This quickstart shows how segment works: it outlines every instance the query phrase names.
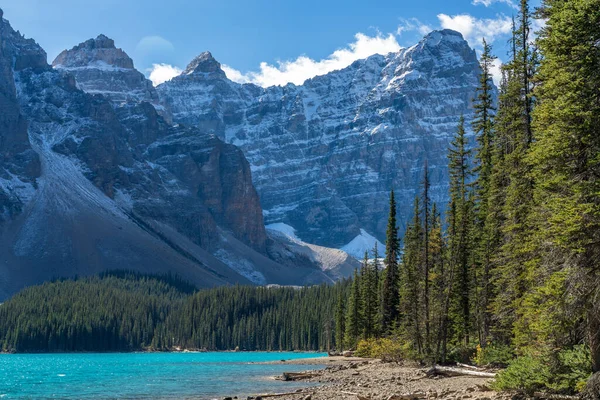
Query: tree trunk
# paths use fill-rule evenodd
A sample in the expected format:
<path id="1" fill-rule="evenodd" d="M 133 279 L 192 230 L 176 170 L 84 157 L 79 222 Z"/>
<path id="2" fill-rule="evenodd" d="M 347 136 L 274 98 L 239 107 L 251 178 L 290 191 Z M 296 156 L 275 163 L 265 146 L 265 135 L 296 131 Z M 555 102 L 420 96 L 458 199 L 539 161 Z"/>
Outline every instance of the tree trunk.
<path id="1" fill-rule="evenodd" d="M 588 312 L 588 331 L 589 343 L 592 359 L 592 364 L 593 372 L 600 372 L 600 311 L 594 305 L 590 305 Z"/>
<path id="2" fill-rule="evenodd" d="M 477 371 L 471 369 L 439 366 L 437 365 L 426 372 L 428 376 L 440 375 L 447 376 L 470 376 L 482 378 L 493 378 L 497 375 L 495 372 Z"/>

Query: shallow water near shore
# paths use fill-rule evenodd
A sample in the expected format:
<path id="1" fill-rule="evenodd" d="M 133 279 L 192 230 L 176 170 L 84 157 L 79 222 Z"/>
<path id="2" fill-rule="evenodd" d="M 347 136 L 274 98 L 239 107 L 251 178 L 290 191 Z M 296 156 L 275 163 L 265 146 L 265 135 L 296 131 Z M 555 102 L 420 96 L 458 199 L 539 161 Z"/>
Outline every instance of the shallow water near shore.
<path id="1" fill-rule="evenodd" d="M 322 353 L 264 352 L 241 352 L 237 353 L 209 352 L 205 353 L 121 353 L 99 354 L 95 353 L 73 354 L 0 354 L 0 399 L 26 398 L 31 399 L 103 399 L 107 398 L 130 399 L 209 399 L 221 396 L 243 396 L 268 392 L 288 392 L 310 385 L 302 382 L 283 382 L 271 378 L 284 372 L 297 372 L 309 369 L 318 369 L 319 365 L 267 364 L 263 362 L 327 356 Z"/>

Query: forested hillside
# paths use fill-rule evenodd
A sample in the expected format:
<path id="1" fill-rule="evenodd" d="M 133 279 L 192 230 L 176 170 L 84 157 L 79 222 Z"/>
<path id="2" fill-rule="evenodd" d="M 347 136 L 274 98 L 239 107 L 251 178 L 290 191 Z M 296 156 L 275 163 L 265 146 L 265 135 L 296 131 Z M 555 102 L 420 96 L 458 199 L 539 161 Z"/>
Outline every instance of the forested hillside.
<path id="1" fill-rule="evenodd" d="M 420 194 L 414 199 L 414 216 L 401 243 L 396 232 L 395 200 L 392 192 L 385 259 L 386 271 L 380 275 L 377 265 L 366 258 L 345 302 L 341 302 L 336 321 L 344 345 L 368 354 L 384 352 L 434 363 L 456 361 L 508 366 L 496 381 L 497 389 L 543 390 L 569 394 L 583 389 L 592 372 L 600 372 L 600 2 L 592 0 L 545 0 L 534 16 L 545 19 L 545 25 L 535 38 L 532 31 L 532 13 L 527 0 L 521 0 L 519 15 L 514 19 L 510 61 L 503 65 L 498 103 L 493 102 L 491 69 L 494 58 L 491 47 L 483 41 L 480 83 L 474 98 L 475 118 L 471 121 L 461 120 L 448 153 L 450 177 L 450 200 L 444 217 L 431 199 L 428 172 L 423 175 Z M 469 123 L 476 136 L 472 143 L 466 132 Z"/>
<path id="2" fill-rule="evenodd" d="M 0 306 L 0 348 L 4 351 L 31 352 L 172 350 L 178 348 L 220 350 L 233 350 L 237 347 L 243 350 L 319 350 L 333 346 L 334 334 L 333 312 L 336 300 L 348 285 L 344 282 L 331 286 L 317 286 L 304 288 L 252 287 L 235 286 L 196 291 L 191 285 L 171 276 L 150 276 L 124 272 L 111 272 L 98 277 L 58 281 L 25 289 Z"/>

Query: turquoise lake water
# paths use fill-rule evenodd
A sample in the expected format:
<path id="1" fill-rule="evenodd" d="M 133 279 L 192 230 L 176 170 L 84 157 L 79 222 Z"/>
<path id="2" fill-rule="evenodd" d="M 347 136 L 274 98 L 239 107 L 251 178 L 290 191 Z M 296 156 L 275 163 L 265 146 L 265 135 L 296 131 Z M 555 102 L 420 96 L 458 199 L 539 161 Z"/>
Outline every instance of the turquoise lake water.
<path id="1" fill-rule="evenodd" d="M 277 381 L 271 378 L 284 372 L 294 372 L 319 368 L 319 366 L 272 364 L 255 364 L 261 362 L 325 356 L 321 353 L 266 353 L 262 352 L 210 353 L 121 353 L 99 354 L 0 354 L 0 399 L 150 399 L 208 399 L 226 396 L 244 396 L 269 392 L 284 392 L 307 386 L 306 384 Z"/>

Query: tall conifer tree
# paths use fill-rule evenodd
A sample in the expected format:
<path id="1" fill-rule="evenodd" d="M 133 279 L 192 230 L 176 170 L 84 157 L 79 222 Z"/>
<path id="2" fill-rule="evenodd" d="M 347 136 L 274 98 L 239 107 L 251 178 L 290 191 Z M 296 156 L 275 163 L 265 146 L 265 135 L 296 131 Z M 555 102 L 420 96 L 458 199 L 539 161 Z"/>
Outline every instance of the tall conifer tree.
<path id="1" fill-rule="evenodd" d="M 481 70 L 478 87 L 474 101 L 475 117 L 472 123 L 473 130 L 476 134 L 477 144 L 477 150 L 475 154 L 475 160 L 476 166 L 474 171 L 477 175 L 475 186 L 476 218 L 475 227 L 477 231 L 476 265 L 477 263 L 480 290 L 479 303 L 477 308 L 479 325 L 478 329 L 480 345 L 484 347 L 487 343 L 491 324 L 491 316 L 489 310 L 491 299 L 493 293 L 490 280 L 491 274 L 493 250 L 493 237 L 488 236 L 488 232 L 485 228 L 489 210 L 489 201 L 493 166 L 492 162 L 493 154 L 493 121 L 495 109 L 493 95 L 494 88 L 492 79 L 491 70 L 495 58 L 491 53 L 491 47 L 483 38 L 483 52 L 479 62 Z"/>
<path id="2" fill-rule="evenodd" d="M 530 45 L 530 12 L 527 0 L 522 0 L 518 21 L 518 25 L 513 33 L 514 59 L 503 67 L 506 77 L 506 88 L 501 99 L 502 109 L 498 116 L 497 136 L 500 143 L 506 147 L 502 158 L 503 164 L 496 169 L 498 173 L 505 174 L 506 182 L 504 198 L 500 248 L 496 257 L 497 267 L 493 272 L 497 287 L 502 287 L 493 303 L 493 307 L 498 323 L 498 334 L 506 341 L 511 339 L 524 294 L 532 287 L 532 271 L 536 261 L 533 254 L 532 233 L 533 188 L 534 184 L 530 171 L 531 167 L 527 158 L 533 138 L 531 123 L 532 100 L 531 93 L 531 75 L 534 68 L 534 59 Z"/>
<path id="3" fill-rule="evenodd" d="M 539 104 L 534 111 L 536 139 L 529 159 L 534 166 L 536 186 L 535 196 L 538 207 L 536 220 L 543 234 L 544 244 L 541 267 L 536 270 L 536 276 L 544 276 L 544 289 L 539 292 L 547 294 L 553 282 L 559 281 L 566 294 L 554 293 L 560 299 L 567 299 L 568 312 L 584 321 L 594 372 L 600 372 L 600 267 L 600 36 L 600 0 L 543 0 L 542 15 L 547 22 L 538 42 L 543 55 L 538 79 L 541 83 L 539 91 Z M 547 301 L 540 301 L 534 308 L 545 311 L 550 309 Z M 535 317 L 541 311 L 531 310 L 527 317 Z M 549 337 L 547 331 L 539 337 Z"/>
<path id="4" fill-rule="evenodd" d="M 472 226 L 472 198 L 469 193 L 469 180 L 472 174 L 470 167 L 471 150 L 467 149 L 467 142 L 464 117 L 461 116 L 455 137 L 451 143 L 448 156 L 449 160 L 450 188 L 450 204 L 452 223 L 455 227 L 455 231 L 449 238 L 450 263 L 452 268 L 456 268 L 456 287 L 455 294 L 457 302 L 457 331 L 465 344 L 469 344 L 471 327 L 471 292 L 472 288 L 471 251 L 469 237 Z"/>
<path id="5" fill-rule="evenodd" d="M 352 284 L 350 291 L 350 296 L 347 305 L 346 321 L 345 326 L 346 330 L 345 337 L 345 343 L 348 348 L 356 348 L 357 343 L 362 333 L 363 326 L 362 311 L 361 284 L 360 277 L 356 269 L 354 273 Z"/>
<path id="6" fill-rule="evenodd" d="M 336 308 L 336 334 L 335 338 L 336 344 L 336 348 L 339 352 L 344 350 L 344 337 L 345 333 L 346 313 L 346 294 L 344 290 L 339 290 Z"/>
<path id="7" fill-rule="evenodd" d="M 382 331 L 387 334 L 393 329 L 398 317 L 398 306 L 399 302 L 398 285 L 398 263 L 399 245 L 398 230 L 396 216 L 396 204 L 393 189 L 390 194 L 389 206 L 390 208 L 386 236 L 386 255 L 385 262 L 386 270 L 383 284 L 382 299 Z"/>

